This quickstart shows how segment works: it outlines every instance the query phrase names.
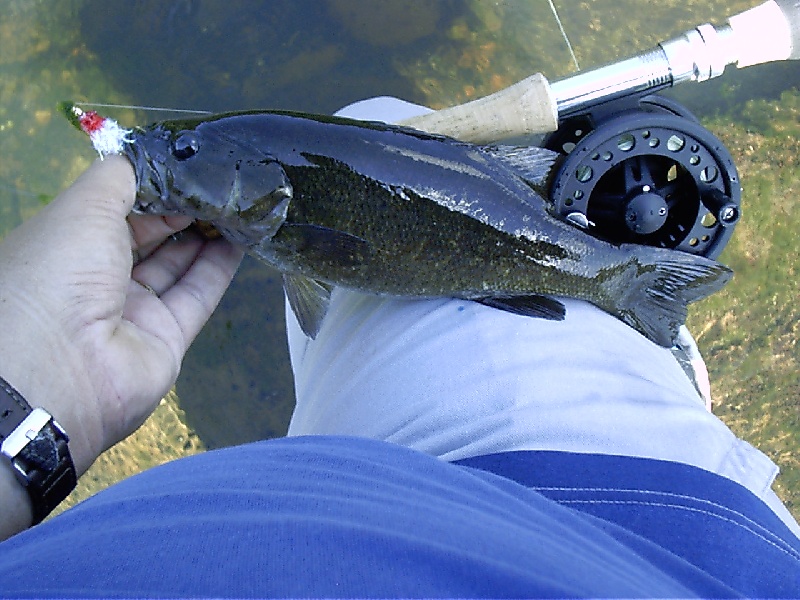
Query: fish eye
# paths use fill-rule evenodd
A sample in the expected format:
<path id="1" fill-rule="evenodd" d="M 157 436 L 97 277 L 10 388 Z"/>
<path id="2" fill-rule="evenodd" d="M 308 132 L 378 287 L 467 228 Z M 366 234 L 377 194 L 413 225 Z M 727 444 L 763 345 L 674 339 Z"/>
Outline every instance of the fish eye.
<path id="1" fill-rule="evenodd" d="M 199 141 L 193 132 L 181 132 L 176 138 L 173 144 L 172 152 L 174 157 L 178 160 L 185 160 L 195 155 L 199 149 Z"/>

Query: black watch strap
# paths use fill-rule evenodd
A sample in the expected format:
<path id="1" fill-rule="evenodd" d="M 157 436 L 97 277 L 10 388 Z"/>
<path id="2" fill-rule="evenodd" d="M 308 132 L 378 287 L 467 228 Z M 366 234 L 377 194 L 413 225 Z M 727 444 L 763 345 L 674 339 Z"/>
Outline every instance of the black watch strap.
<path id="1" fill-rule="evenodd" d="M 10 460 L 11 466 L 18 480 L 27 490 L 32 502 L 34 524 L 39 523 L 73 490 L 77 482 L 77 476 L 68 447 L 68 436 L 49 414 L 41 408 L 33 409 L 12 386 L 0 377 L 0 453 Z"/>

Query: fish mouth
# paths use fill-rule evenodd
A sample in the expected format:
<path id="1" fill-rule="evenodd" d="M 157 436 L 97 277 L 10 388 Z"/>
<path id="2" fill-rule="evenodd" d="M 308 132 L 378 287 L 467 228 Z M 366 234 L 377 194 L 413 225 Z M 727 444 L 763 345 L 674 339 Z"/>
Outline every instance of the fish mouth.
<path id="1" fill-rule="evenodd" d="M 125 146 L 123 153 L 129 161 L 133 167 L 136 179 L 137 196 L 131 211 L 140 214 L 164 214 L 165 203 L 169 196 L 165 183 L 166 179 L 164 166 L 151 158 L 144 145 L 135 136 L 133 141 Z"/>

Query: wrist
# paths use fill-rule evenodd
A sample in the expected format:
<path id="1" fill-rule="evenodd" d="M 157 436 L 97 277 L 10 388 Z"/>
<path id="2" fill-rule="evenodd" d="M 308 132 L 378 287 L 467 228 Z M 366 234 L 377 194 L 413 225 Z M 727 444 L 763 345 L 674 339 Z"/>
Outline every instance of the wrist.
<path id="1" fill-rule="evenodd" d="M 19 482 L 9 464 L 1 464 L 0 469 L 0 504 L 4 513 L 0 519 L 0 541 L 4 540 L 14 534 L 30 527 L 33 522 L 33 511 L 31 499 L 26 490 Z"/>
<path id="2" fill-rule="evenodd" d="M 33 408 L 6 380 L 0 379 L 0 462 L 5 463 L 16 479 L 16 486 L 9 480 L 7 469 L 0 491 L 4 500 L 3 506 L 5 515 L 3 533 L 10 534 L 32 523 L 40 523 L 73 489 L 78 481 L 68 444 L 68 436 L 48 412 L 41 408 Z M 19 496 L 20 488 L 24 489 L 28 496 L 27 501 Z"/>
<path id="3" fill-rule="evenodd" d="M 22 396 L 31 407 L 46 410 L 64 430 L 70 439 L 69 447 L 78 475 L 82 474 L 88 468 L 103 449 L 101 421 L 97 411 L 94 391 L 78 354 L 78 350 L 54 319 L 45 314 L 36 314 L 33 302 L 17 302 L 9 295 L 3 294 L 5 302 L 0 318 L 0 330 L 4 331 L 4 344 L 0 349 L 0 376 Z"/>
<path id="4" fill-rule="evenodd" d="M 76 377 L 70 374 L 64 365 L 56 365 L 58 361 L 69 362 L 69 358 L 63 354 L 46 362 L 19 368 L 28 361 L 13 362 L 9 361 L 4 362 L 0 352 L 0 376 L 23 397 L 32 408 L 41 408 L 49 414 L 64 431 L 69 439 L 69 448 L 78 476 L 86 471 L 103 449 L 103 445 L 99 440 L 101 428 L 98 417 L 86 405 L 91 403 L 91 393 L 86 387 L 75 382 Z M 47 365 L 46 369 L 42 370 L 42 364 Z"/>
<path id="5" fill-rule="evenodd" d="M 91 410 L 92 399 L 91 390 L 86 382 L 87 378 L 76 365 L 76 349 L 64 341 L 65 337 L 59 333 L 53 322 L 47 319 L 35 320 L 31 307 L 25 312 L 16 312 L 10 308 L 0 314 L 0 329 L 5 332 L 3 345 L 0 349 L 0 376 L 24 398 L 31 407 L 44 409 L 63 429 L 69 439 L 68 445 L 77 477 L 85 471 L 99 454 L 102 445 L 99 441 L 100 427 L 96 412 Z M 32 526 L 35 512 L 28 490 L 22 485 L 13 465 L 6 457 L 0 457 L 0 505 L 3 511 L 0 521 L 0 540 Z M 16 319 L 8 319 L 9 311 L 16 315 Z M 3 308 L 10 307 L 7 301 Z M 33 322 L 43 327 L 33 326 Z"/>

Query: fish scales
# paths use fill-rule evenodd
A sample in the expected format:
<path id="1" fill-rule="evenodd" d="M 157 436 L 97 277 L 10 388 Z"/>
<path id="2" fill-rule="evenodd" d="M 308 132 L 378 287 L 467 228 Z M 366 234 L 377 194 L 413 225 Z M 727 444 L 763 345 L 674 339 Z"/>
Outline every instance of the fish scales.
<path id="1" fill-rule="evenodd" d="M 378 294 L 411 297 L 452 297 L 475 300 L 516 313 L 563 319 L 563 307 L 552 295 L 585 299 L 621 319 L 657 343 L 670 346 L 686 316 L 686 305 L 719 289 L 731 277 L 728 269 L 712 260 L 672 250 L 606 243 L 551 215 L 539 190 L 553 162 L 553 154 L 535 147 L 518 151 L 503 147 L 481 147 L 396 126 L 297 113 L 259 112 L 226 114 L 204 119 L 160 123 L 136 131 L 126 153 L 136 169 L 138 192 L 136 211 L 154 214 L 184 214 L 210 222 L 229 240 L 247 247 L 253 255 L 284 272 L 288 296 L 305 332 L 314 337 L 324 316 L 331 285 Z"/>
<path id="2" fill-rule="evenodd" d="M 544 242 L 522 241 L 514 236 L 434 202 L 407 187 L 401 193 L 362 176 L 344 165 L 325 165 L 325 173 L 337 171 L 333 188 L 328 177 L 315 177 L 317 169 L 304 167 L 286 168 L 291 180 L 297 182 L 286 223 L 314 223 L 336 231 L 345 231 L 368 242 L 369 250 L 356 264 L 337 260 L 340 256 L 332 252 L 322 269 L 317 261 L 314 268 L 326 273 L 326 278 L 344 286 L 392 295 L 447 295 L 460 288 L 462 297 L 485 297 L 488 290 L 519 294 L 532 292 L 519 273 L 529 263 L 539 269 L 541 260 L 567 259 L 560 247 Z M 291 235 L 284 229 L 273 238 L 265 254 L 278 253 L 281 260 L 290 265 L 299 251 L 292 243 Z M 348 198 L 339 198 L 337 190 L 357 190 L 356 194 L 347 193 Z M 566 281 L 562 291 L 571 289 Z M 329 202 L 319 202 L 322 197 Z"/>

